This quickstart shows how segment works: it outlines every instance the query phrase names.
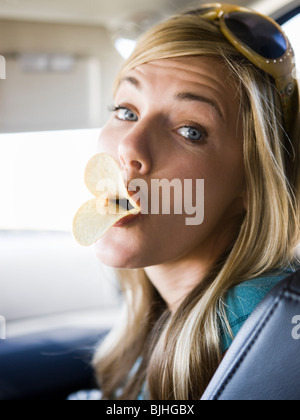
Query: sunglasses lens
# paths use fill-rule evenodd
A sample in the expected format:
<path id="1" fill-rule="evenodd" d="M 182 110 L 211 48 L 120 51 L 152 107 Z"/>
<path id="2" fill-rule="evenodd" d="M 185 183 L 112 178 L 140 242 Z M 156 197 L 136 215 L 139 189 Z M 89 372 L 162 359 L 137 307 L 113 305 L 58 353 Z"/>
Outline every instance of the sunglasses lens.
<path id="1" fill-rule="evenodd" d="M 285 54 L 288 48 L 286 40 L 284 36 L 278 28 L 269 21 L 259 15 L 253 13 L 237 12 L 232 12 L 224 17 L 227 26 L 233 35 L 245 44 L 256 53 L 268 59 L 277 59 Z"/>

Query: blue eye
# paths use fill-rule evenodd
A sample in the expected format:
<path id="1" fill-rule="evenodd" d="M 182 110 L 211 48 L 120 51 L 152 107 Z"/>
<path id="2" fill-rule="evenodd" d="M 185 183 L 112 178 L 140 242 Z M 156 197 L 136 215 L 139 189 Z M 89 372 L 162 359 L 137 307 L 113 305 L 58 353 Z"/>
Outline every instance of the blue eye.
<path id="1" fill-rule="evenodd" d="M 198 128 L 189 126 L 186 126 L 179 129 L 178 130 L 178 134 L 187 139 L 193 142 L 204 141 L 206 137 L 206 135 L 204 131 Z"/>
<path id="2" fill-rule="evenodd" d="M 134 112 L 127 108 L 123 107 L 119 107 L 114 109 L 117 114 L 117 118 L 121 120 L 127 121 L 134 122 L 138 121 L 138 117 Z"/>

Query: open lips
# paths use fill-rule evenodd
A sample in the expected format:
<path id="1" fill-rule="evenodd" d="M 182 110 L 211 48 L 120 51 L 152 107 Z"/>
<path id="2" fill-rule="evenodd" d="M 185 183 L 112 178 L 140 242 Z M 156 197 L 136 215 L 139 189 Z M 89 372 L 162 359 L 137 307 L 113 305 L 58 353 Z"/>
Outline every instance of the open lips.
<path id="1" fill-rule="evenodd" d="M 96 197 L 83 205 L 78 211 L 73 222 L 73 233 L 75 238 L 81 245 L 86 246 L 92 245 L 96 242 L 113 226 L 122 219 L 130 215 L 136 215 L 141 212 L 139 206 L 131 199 L 124 182 L 121 171 L 116 161 L 109 154 L 96 154 L 88 163 L 85 172 L 85 183 L 90 192 Z"/>

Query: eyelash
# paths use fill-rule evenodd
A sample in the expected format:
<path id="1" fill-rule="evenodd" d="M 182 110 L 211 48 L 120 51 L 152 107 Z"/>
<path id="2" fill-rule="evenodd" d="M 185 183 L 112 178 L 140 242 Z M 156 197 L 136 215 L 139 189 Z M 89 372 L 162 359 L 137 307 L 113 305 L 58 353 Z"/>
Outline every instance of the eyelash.
<path id="1" fill-rule="evenodd" d="M 126 107 L 122 106 L 118 106 L 110 105 L 112 106 L 108 106 L 108 111 L 112 113 L 116 112 L 121 109 L 127 109 Z"/>
<path id="2" fill-rule="evenodd" d="M 176 133 L 183 138 L 186 142 L 194 144 L 202 144 L 206 142 L 208 137 L 208 134 L 206 130 L 201 126 L 193 122 L 189 122 L 182 126 L 176 130 Z M 178 133 L 179 130 L 184 128 L 192 130 L 196 130 L 203 133 L 202 134 L 203 139 L 201 140 L 194 140 L 186 138 L 182 135 Z M 120 110 L 130 110 L 128 107 L 119 105 L 117 106 L 113 105 L 108 107 L 108 111 L 114 113 L 118 112 Z"/>

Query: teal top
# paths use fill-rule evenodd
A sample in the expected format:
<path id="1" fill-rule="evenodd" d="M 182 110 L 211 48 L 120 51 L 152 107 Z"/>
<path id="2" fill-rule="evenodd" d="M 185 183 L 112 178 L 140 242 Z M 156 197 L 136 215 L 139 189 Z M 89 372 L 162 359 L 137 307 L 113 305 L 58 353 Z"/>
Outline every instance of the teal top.
<path id="1" fill-rule="evenodd" d="M 224 353 L 228 350 L 239 331 L 255 309 L 259 304 L 276 285 L 294 271 L 291 267 L 286 270 L 246 281 L 233 288 L 227 293 L 225 301 L 226 310 L 226 314 L 233 336 L 229 332 L 226 328 L 221 327 L 221 345 L 222 353 Z"/>

